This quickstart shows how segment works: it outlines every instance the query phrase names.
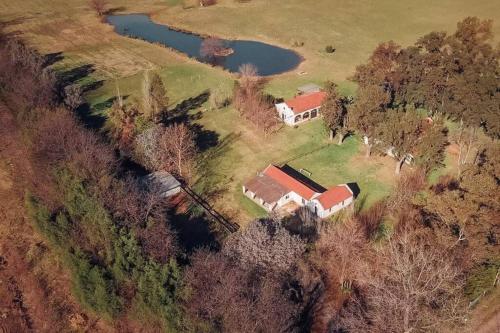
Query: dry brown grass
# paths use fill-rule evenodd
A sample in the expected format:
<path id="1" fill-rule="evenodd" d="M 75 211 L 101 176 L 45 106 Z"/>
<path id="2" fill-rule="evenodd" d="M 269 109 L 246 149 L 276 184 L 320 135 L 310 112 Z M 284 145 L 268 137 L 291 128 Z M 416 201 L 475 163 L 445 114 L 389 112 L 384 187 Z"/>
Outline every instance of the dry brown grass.
<path id="1" fill-rule="evenodd" d="M 64 64 L 69 66 L 85 63 L 93 64 L 99 69 L 105 70 L 100 73 L 107 77 L 106 72 L 111 72 L 119 77 L 132 75 L 147 68 L 162 68 L 172 64 L 189 63 L 201 66 L 193 61 L 168 49 L 142 41 L 120 36 L 114 33 L 112 26 L 102 22 L 88 6 L 87 1 L 81 0 L 64 1 L 60 0 L 43 1 L 39 0 L 31 0 L 16 2 L 5 0 L 0 0 L 0 20 L 9 22 L 6 30 L 20 32 L 34 46 L 42 53 L 48 53 L 63 52 L 65 57 Z M 152 1 L 143 1 L 139 4 L 133 1 L 115 1 L 110 3 L 110 8 L 120 8 L 125 11 L 138 12 L 156 12 L 167 9 L 165 5 Z"/>
<path id="2" fill-rule="evenodd" d="M 0 312 L 10 317 L 0 319 L 0 329 L 4 329 L 8 332 L 23 332 L 31 330 L 38 332 L 51 332 L 58 331 L 87 330 L 103 332 L 109 332 L 114 330 L 94 316 L 90 315 L 77 304 L 71 293 L 71 289 L 69 272 L 65 271 L 55 255 L 34 231 L 24 212 L 24 181 L 21 174 L 27 170 L 22 166 L 28 165 L 24 151 L 23 141 L 17 134 L 9 130 L 12 124 L 12 120 L 6 112 L 0 112 L 0 134 L 4 145 L 0 151 L 0 256 L 2 260 L 0 266 Z"/>

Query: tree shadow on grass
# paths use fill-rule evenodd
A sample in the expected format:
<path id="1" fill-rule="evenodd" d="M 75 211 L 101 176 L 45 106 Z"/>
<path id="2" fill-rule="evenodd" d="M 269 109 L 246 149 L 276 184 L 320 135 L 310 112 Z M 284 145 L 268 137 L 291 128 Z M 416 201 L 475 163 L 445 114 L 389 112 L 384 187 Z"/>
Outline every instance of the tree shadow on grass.
<path id="1" fill-rule="evenodd" d="M 89 75 L 95 72 L 94 65 L 90 64 L 85 64 L 75 67 L 71 68 L 67 70 L 58 72 L 57 75 L 57 79 L 61 86 L 66 86 L 75 83 L 85 78 L 89 77 Z"/>
<path id="2" fill-rule="evenodd" d="M 207 102 L 210 95 L 210 92 L 207 90 L 196 96 L 188 98 L 177 104 L 174 108 L 163 113 L 160 120 L 163 124 L 187 122 L 193 120 L 193 116 L 194 117 L 200 116 L 197 114 L 189 114 L 190 111 L 196 109 L 200 107 Z"/>
<path id="3" fill-rule="evenodd" d="M 91 107 L 87 102 L 83 104 L 74 111 L 80 119 L 87 127 L 95 130 L 99 130 L 103 129 L 107 119 L 105 111 L 112 107 L 113 103 L 119 98 L 115 96 L 100 103 L 95 104 Z M 122 99 L 125 100 L 130 96 L 129 95 L 122 96 Z"/>
<path id="4" fill-rule="evenodd" d="M 88 103 L 84 103 L 75 109 L 75 113 L 85 126 L 85 127 L 96 130 L 101 130 L 104 126 L 106 121 L 106 117 L 102 114 L 97 114 L 93 111 Z"/>
<path id="5" fill-rule="evenodd" d="M 190 127 L 193 132 L 195 136 L 195 140 L 197 147 L 200 152 L 203 152 L 209 149 L 218 145 L 219 143 L 219 134 L 214 131 L 205 129 L 202 125 L 198 124 L 190 124 Z"/>
<path id="6" fill-rule="evenodd" d="M 75 84 L 79 83 L 81 87 L 83 93 L 89 92 L 89 91 L 97 89 L 103 85 L 104 81 L 102 80 L 95 80 L 89 76 L 96 71 L 93 64 L 86 64 L 75 67 L 74 67 L 65 71 L 61 71 L 57 73 L 57 79 L 59 86 L 63 88 L 69 85 Z"/>
<path id="7" fill-rule="evenodd" d="M 190 111 L 200 108 L 205 103 L 206 103 L 211 93 L 207 90 L 196 96 L 187 99 L 177 104 L 174 108 L 163 113 L 159 121 L 165 126 L 177 123 L 184 123 L 192 130 L 195 136 L 195 140 L 197 147 L 200 152 L 204 152 L 213 147 L 217 146 L 219 142 L 219 134 L 215 131 L 206 129 L 201 125 L 194 122 L 202 117 L 202 112 L 199 111 L 194 113 Z"/>
<path id="8" fill-rule="evenodd" d="M 197 167 L 199 177 L 193 185 L 198 193 L 202 193 L 205 198 L 212 201 L 220 197 L 229 190 L 230 185 L 233 181 L 232 177 L 228 177 L 227 173 L 219 168 L 217 168 L 218 160 L 226 154 L 231 148 L 232 144 L 240 138 L 241 134 L 237 133 L 230 133 L 215 146 L 203 153 L 199 160 Z"/>
<path id="9" fill-rule="evenodd" d="M 112 107 L 113 103 L 118 100 L 118 96 L 114 96 L 104 101 L 93 105 L 92 109 L 93 108 L 95 112 L 101 113 L 108 109 Z M 122 97 L 123 101 L 128 100 L 126 99 L 130 96 L 129 95 L 125 95 L 123 96 Z"/>
<path id="10" fill-rule="evenodd" d="M 54 64 L 58 62 L 63 60 L 64 58 L 63 52 L 56 52 L 52 53 L 49 53 L 44 55 L 44 62 L 43 66 L 46 67 L 52 66 Z"/>
<path id="11" fill-rule="evenodd" d="M 191 253 L 196 249 L 204 247 L 209 248 L 218 249 L 220 245 L 219 244 L 216 237 L 210 227 L 210 223 L 204 215 L 198 216 L 189 213 L 183 214 L 177 214 L 174 212 L 170 212 L 170 224 L 177 233 L 178 242 L 187 253 Z"/>

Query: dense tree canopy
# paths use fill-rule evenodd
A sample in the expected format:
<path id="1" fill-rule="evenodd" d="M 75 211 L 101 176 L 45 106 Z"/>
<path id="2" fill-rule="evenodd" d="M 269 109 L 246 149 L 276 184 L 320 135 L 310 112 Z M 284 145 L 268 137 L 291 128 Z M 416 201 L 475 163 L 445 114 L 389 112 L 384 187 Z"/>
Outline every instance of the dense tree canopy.
<path id="1" fill-rule="evenodd" d="M 321 107 L 321 112 L 326 126 L 330 133 L 330 139 L 333 139 L 333 136 L 337 134 L 339 137 L 339 144 L 341 144 L 348 131 L 347 105 L 348 101 L 347 98 L 341 96 L 338 91 L 336 86 L 332 81 L 327 83 L 326 91 L 327 95 Z"/>

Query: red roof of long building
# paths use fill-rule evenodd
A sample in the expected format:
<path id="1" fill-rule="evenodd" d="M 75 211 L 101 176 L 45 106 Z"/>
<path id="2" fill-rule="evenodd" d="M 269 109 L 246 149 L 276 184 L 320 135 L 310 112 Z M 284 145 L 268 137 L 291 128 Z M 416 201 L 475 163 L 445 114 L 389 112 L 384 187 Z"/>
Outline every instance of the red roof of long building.
<path id="1" fill-rule="evenodd" d="M 297 96 L 291 99 L 284 102 L 292 109 L 295 115 L 296 114 L 319 107 L 322 103 L 325 97 L 326 97 L 326 93 L 322 91 L 318 91 L 320 92 L 316 92 Z"/>
<path id="2" fill-rule="evenodd" d="M 326 210 L 349 198 L 353 195 L 347 185 L 339 185 L 329 189 L 325 192 L 320 195 L 316 198 L 320 203 L 325 210 Z"/>
<path id="3" fill-rule="evenodd" d="M 292 177 L 277 167 L 273 165 L 269 165 L 262 173 L 271 178 L 284 187 L 296 193 L 305 199 L 310 200 L 316 193 L 315 191 L 307 186 L 296 179 Z"/>

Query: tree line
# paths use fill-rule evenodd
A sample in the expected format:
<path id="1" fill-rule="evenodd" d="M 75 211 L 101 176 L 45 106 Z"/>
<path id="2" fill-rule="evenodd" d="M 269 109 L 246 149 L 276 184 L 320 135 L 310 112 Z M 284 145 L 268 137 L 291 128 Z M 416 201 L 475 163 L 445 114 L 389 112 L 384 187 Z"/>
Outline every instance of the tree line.
<path id="1" fill-rule="evenodd" d="M 498 140 L 500 133 L 497 128 L 500 121 L 500 92 L 498 83 L 499 67 L 499 49 L 492 46 L 492 20 L 482 21 L 475 17 L 469 17 L 458 23 L 456 32 L 449 35 L 444 32 L 432 32 L 420 38 L 414 45 L 404 48 L 391 41 L 377 46 L 367 63 L 357 67 L 352 80 L 358 84 L 358 92 L 353 101 L 339 95 L 333 84 L 327 86 L 328 96 L 322 108 L 326 125 L 332 134 L 338 134 L 340 143 L 348 132 L 356 132 L 365 138 L 367 157 L 371 154 L 372 148 L 382 146 L 384 151 L 389 147 L 397 160 L 396 174 L 410 154 L 417 165 L 428 171 L 442 164 L 444 159 L 444 149 L 449 139 L 459 145 L 458 163 L 460 169 L 467 163 L 477 158 L 479 151 L 477 146 L 478 132 L 482 131 L 492 139 Z M 444 123 L 447 119 L 460 125 L 457 137 L 449 138 Z M 419 110 L 432 119 L 432 124 L 426 124 L 422 121 L 423 115 Z"/>

